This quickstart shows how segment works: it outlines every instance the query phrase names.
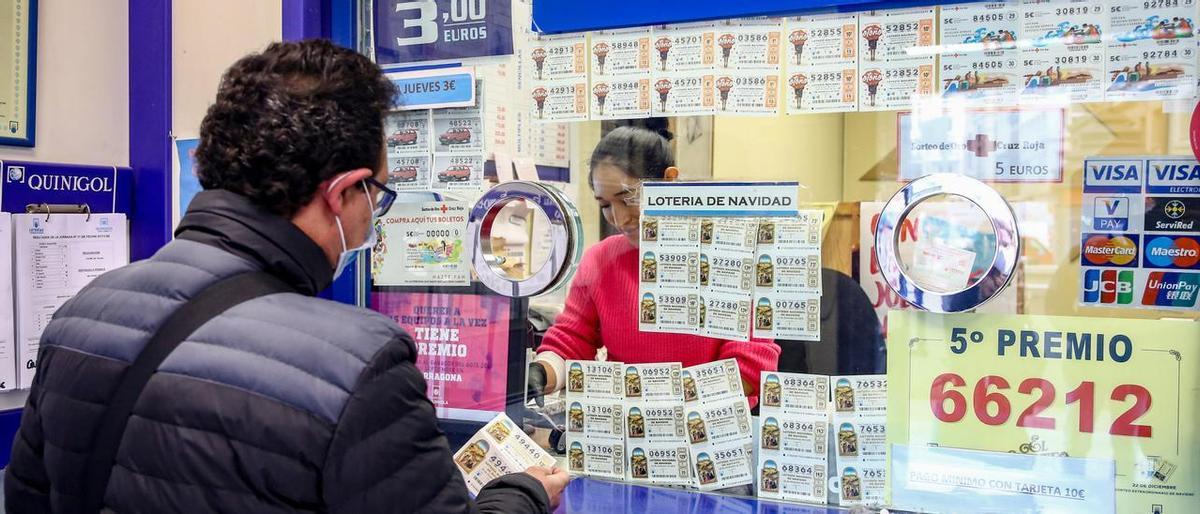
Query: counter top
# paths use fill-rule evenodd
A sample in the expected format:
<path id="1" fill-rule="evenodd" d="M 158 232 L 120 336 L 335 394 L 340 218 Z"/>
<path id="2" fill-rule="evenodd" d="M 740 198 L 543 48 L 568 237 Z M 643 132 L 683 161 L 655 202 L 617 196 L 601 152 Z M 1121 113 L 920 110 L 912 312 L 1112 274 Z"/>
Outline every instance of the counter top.
<path id="1" fill-rule="evenodd" d="M 554 514 L 611 514 L 629 512 L 641 512 L 653 514 L 687 514 L 692 513 L 707 514 L 711 513 L 730 514 L 833 514 L 850 512 L 839 507 L 775 502 L 753 498 L 730 496 L 684 490 L 605 481 L 591 478 L 581 477 L 572 480 L 563 494 L 561 504 Z"/>

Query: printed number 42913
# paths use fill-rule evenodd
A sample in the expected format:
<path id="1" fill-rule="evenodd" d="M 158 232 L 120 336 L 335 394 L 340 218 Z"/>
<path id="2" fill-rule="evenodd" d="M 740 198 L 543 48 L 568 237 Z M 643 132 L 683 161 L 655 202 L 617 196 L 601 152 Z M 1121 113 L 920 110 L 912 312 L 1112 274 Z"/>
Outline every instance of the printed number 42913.
<path id="1" fill-rule="evenodd" d="M 969 404 L 978 420 L 986 425 L 997 426 L 1005 424 L 1012 416 L 1012 404 L 1006 393 L 1011 387 L 1005 378 L 993 375 L 983 377 L 975 384 L 971 400 L 954 388 L 967 386 L 965 380 L 956 373 L 943 373 L 935 378 L 931 384 L 929 401 L 932 413 L 938 420 L 948 423 L 957 423 L 966 416 Z M 1115 436 L 1152 437 L 1152 426 L 1134 423 L 1149 411 L 1152 403 L 1151 392 L 1144 387 L 1134 384 L 1121 384 L 1112 389 L 1110 399 L 1117 402 L 1125 402 L 1132 397 L 1134 404 L 1113 421 L 1108 433 Z M 1037 397 L 1017 418 L 1016 427 L 1055 430 L 1057 419 L 1040 415 L 1056 401 L 1056 388 L 1050 381 L 1040 378 L 1026 378 L 1018 385 L 1017 392 Z M 1095 409 L 1095 382 L 1085 381 L 1065 395 L 1066 405 L 1079 404 L 1079 433 L 1094 433 Z"/>

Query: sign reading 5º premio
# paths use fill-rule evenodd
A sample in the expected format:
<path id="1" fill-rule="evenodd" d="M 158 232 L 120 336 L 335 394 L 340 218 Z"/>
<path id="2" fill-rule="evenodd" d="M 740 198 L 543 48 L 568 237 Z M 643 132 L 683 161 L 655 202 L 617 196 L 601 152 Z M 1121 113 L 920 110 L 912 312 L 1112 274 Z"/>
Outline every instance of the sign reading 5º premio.
<path id="1" fill-rule="evenodd" d="M 951 315 L 898 311 L 889 316 L 888 365 L 888 445 L 945 447 L 1006 452 L 1048 457 L 1083 457 L 1116 461 L 1116 512 L 1194 512 L 1200 501 L 1200 442 L 1196 428 L 1200 421 L 1197 399 L 1200 391 L 1200 323 L 1188 321 L 971 314 Z M 1010 489 L 1033 495 L 1054 495 L 1053 486 L 1038 483 L 1038 477 L 1031 477 L 1029 486 Z M 994 484 L 1001 491 L 1009 485 Z"/>
<path id="2" fill-rule="evenodd" d="M 402 65 L 434 61 L 455 61 L 479 57 L 511 55 L 513 51 L 511 0 L 374 0 L 374 43 L 376 60 L 381 66 Z"/>

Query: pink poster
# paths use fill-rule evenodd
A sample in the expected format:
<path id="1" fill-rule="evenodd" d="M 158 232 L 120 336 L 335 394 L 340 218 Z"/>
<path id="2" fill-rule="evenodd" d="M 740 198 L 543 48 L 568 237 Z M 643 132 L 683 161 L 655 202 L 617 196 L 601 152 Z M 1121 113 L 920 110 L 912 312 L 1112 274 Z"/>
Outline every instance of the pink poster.
<path id="1" fill-rule="evenodd" d="M 427 394 L 437 409 L 439 417 L 480 421 L 486 421 L 505 409 L 509 333 L 510 303 L 508 298 L 493 296 L 395 292 L 376 292 L 371 295 L 371 308 L 393 319 L 413 337 L 418 351 L 417 363 L 428 385 Z"/>

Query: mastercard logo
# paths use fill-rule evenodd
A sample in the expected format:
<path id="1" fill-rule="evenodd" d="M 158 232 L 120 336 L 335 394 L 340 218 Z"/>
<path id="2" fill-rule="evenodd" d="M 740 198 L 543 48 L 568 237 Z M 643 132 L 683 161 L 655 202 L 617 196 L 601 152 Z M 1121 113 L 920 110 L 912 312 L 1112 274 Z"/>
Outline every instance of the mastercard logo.
<path id="1" fill-rule="evenodd" d="M 1113 236 L 1101 234 L 1084 234 L 1082 257 L 1086 263 L 1096 266 L 1113 266 L 1122 267 L 1136 265 L 1138 254 L 1138 236 L 1127 236 L 1119 235 Z"/>

